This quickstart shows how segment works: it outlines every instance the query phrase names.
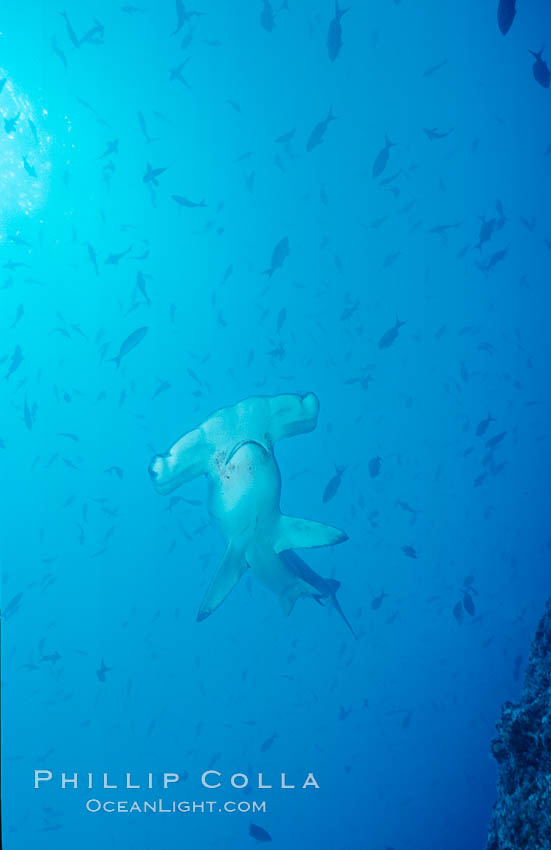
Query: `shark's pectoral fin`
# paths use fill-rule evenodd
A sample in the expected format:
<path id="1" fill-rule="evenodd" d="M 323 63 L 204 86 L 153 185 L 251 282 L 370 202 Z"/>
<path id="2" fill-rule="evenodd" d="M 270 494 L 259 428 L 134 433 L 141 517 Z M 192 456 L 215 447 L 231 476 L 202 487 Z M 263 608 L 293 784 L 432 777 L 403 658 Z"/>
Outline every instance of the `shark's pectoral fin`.
<path id="1" fill-rule="evenodd" d="M 276 553 L 291 549 L 311 548 L 332 545 L 348 540 L 348 536 L 344 531 L 322 523 L 310 520 L 281 515 L 279 519 L 278 530 L 274 544 L 274 549 Z"/>
<path id="2" fill-rule="evenodd" d="M 205 595 L 197 616 L 198 621 L 204 620 L 220 606 L 236 585 L 248 567 L 243 550 L 234 547 L 230 542 L 221 563 Z"/>

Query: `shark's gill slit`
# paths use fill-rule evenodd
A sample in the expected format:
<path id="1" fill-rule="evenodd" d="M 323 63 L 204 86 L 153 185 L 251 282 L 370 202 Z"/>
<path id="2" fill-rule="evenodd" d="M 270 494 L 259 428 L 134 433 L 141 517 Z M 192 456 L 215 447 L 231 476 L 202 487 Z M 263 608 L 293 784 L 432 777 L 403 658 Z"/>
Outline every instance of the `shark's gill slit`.
<path id="1" fill-rule="evenodd" d="M 238 442 L 229 453 L 226 459 L 225 463 L 226 467 L 240 449 L 247 445 L 256 445 L 267 455 L 269 454 L 269 450 L 266 446 L 259 442 L 255 440 L 243 440 Z"/>

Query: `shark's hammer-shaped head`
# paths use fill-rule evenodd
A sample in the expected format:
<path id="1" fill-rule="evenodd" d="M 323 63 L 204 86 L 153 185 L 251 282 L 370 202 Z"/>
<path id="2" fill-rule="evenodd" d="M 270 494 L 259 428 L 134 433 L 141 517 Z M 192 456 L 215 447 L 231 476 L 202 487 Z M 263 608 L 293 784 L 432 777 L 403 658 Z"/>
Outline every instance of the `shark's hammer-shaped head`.
<path id="1" fill-rule="evenodd" d="M 303 395 L 291 394 L 283 394 L 269 398 L 270 418 L 270 431 L 274 442 L 289 437 L 310 432 L 316 428 L 319 411 L 319 401 L 314 393 L 310 392 Z"/>
<path id="2" fill-rule="evenodd" d="M 212 463 L 220 452 L 226 464 L 244 444 L 257 443 L 271 452 L 273 444 L 279 440 L 313 430 L 316 426 L 319 408 L 318 399 L 312 392 L 304 395 L 286 394 L 270 397 L 255 397 L 244 400 L 229 408 L 224 408 L 212 414 L 202 425 L 186 434 L 172 446 L 170 450 L 154 457 L 149 465 L 149 474 L 156 491 L 163 495 L 170 493 L 184 483 L 202 474 L 208 474 L 217 465 Z"/>
<path id="3" fill-rule="evenodd" d="M 203 425 L 185 435 L 166 452 L 156 455 L 152 460 L 149 466 L 149 474 L 155 488 L 160 494 L 165 495 L 170 493 L 184 483 L 206 472 L 210 452 Z"/>
<path id="4" fill-rule="evenodd" d="M 154 456 L 151 461 L 148 469 L 150 478 L 157 492 L 162 495 L 167 495 L 180 486 L 182 482 L 175 469 L 176 463 L 169 450 L 168 452 Z"/>

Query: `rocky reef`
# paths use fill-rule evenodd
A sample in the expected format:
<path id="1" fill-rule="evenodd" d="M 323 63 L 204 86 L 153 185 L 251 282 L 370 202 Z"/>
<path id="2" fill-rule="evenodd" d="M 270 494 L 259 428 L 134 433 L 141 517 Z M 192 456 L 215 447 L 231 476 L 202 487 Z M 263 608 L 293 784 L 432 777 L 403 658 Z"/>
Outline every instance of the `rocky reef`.
<path id="1" fill-rule="evenodd" d="M 494 808 L 486 850 L 551 850 L 551 598 L 538 627 L 533 641 L 521 698 L 517 703 L 505 702 L 497 728 L 498 734 L 490 746 L 499 768 L 498 798 Z"/>

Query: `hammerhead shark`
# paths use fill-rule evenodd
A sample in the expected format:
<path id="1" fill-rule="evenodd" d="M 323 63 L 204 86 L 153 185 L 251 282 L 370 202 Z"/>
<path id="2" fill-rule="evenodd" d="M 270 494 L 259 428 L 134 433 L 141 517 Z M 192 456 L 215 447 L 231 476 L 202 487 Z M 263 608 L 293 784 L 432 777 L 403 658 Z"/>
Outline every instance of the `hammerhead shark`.
<path id="1" fill-rule="evenodd" d="M 248 569 L 266 586 L 278 596 L 284 612 L 289 615 L 299 597 L 310 596 L 321 604 L 327 599 L 337 610 L 353 634 L 353 630 L 336 599 L 339 582 L 319 576 L 292 550 L 337 544 L 349 539 L 344 531 L 316 521 L 283 515 L 280 510 L 281 476 L 274 453 L 274 446 L 279 440 L 314 430 L 318 420 L 319 402 L 314 393 L 251 397 L 215 412 L 200 426 L 181 437 L 170 450 L 153 458 L 148 469 L 155 489 L 162 495 L 169 494 L 181 485 L 201 475 L 207 476 L 209 486 L 208 503 L 210 514 L 218 523 L 227 540 L 226 551 L 199 609 L 197 620 L 203 621 L 220 606 Z"/>

